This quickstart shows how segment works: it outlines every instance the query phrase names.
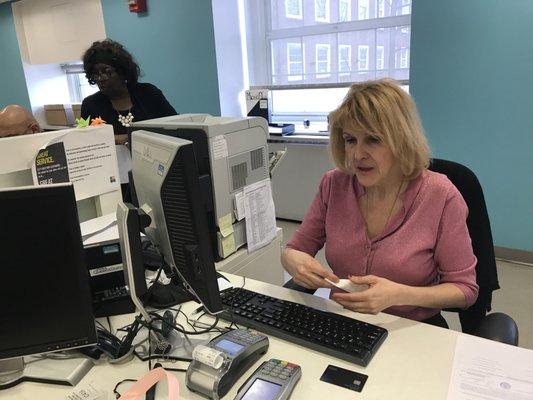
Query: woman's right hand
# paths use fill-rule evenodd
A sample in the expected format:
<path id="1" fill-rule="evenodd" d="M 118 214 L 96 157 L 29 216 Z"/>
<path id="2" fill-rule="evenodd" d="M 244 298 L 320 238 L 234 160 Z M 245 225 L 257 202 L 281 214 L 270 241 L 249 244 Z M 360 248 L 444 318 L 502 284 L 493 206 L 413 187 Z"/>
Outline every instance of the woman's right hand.
<path id="1" fill-rule="evenodd" d="M 304 252 L 288 248 L 283 251 L 281 260 L 284 267 L 288 273 L 292 275 L 294 282 L 306 288 L 315 289 L 322 287 L 328 288 L 332 288 L 333 286 L 323 279 L 326 278 L 334 282 L 338 282 L 339 278 L 328 269 L 321 265 L 315 258 Z"/>

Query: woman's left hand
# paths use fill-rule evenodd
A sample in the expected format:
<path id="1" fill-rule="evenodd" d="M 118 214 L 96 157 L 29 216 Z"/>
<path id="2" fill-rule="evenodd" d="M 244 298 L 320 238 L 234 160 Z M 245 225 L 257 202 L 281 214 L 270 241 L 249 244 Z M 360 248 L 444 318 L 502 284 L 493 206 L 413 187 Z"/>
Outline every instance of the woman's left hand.
<path id="1" fill-rule="evenodd" d="M 363 291 L 354 293 L 334 293 L 332 299 L 345 307 L 353 311 L 370 314 L 376 314 L 389 307 L 400 304 L 401 289 L 404 285 L 399 284 L 384 278 L 371 275 L 365 276 L 353 276 L 349 277 L 350 281 L 356 284 L 364 284 L 369 285 L 369 288 Z"/>

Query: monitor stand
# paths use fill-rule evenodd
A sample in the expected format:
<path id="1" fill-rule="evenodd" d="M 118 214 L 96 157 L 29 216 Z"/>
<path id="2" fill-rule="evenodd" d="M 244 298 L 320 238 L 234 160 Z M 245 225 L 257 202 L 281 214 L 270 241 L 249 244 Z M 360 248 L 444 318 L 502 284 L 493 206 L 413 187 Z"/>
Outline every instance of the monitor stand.
<path id="1" fill-rule="evenodd" d="M 69 386 L 75 386 L 88 372 L 94 365 L 92 361 L 81 357 L 77 358 L 59 359 L 43 358 L 36 356 L 22 358 L 22 357 L 6 360 L 0 360 L 0 390 L 9 388 L 23 382 L 34 382 L 45 383 Z"/>
<path id="2" fill-rule="evenodd" d="M 140 243 L 140 215 L 138 210 L 130 204 L 119 202 L 117 210 L 117 218 L 122 256 L 126 280 L 132 300 L 146 322 L 150 323 L 154 322 L 145 305 L 138 295 L 137 282 L 144 282 L 145 278 Z M 152 353 L 161 355 L 161 359 L 165 356 L 169 356 L 192 359 L 192 352 L 195 346 L 201 344 L 206 344 L 208 340 L 191 339 L 178 332 L 173 330 L 168 338 L 164 338 L 161 334 L 155 331 L 151 331 L 150 337 Z M 162 286 L 164 290 L 172 285 Z M 175 292 L 180 296 L 181 289 Z"/>

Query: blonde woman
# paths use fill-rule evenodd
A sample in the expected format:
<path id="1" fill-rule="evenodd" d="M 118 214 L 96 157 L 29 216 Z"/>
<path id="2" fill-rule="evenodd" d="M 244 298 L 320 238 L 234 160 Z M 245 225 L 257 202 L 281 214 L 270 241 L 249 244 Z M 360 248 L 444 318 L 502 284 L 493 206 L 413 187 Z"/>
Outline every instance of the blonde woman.
<path id="1" fill-rule="evenodd" d="M 366 290 L 356 293 L 342 293 L 337 290 L 332 290 L 332 299 L 353 311 L 373 314 L 383 311 L 396 315 L 445 327 L 446 322 L 440 313 L 441 308 L 453 307 L 466 308 L 475 302 L 478 292 L 475 271 L 476 261 L 466 223 L 468 209 L 460 193 L 446 176 L 428 170 L 430 152 L 414 103 L 409 95 L 393 80 L 385 79 L 352 85 L 342 104 L 330 116 L 330 144 L 332 156 L 337 168 L 324 174 L 318 192 L 301 225 L 287 245 L 282 255 L 282 264 L 298 284 L 308 288 L 332 287 L 324 278 L 337 282 L 338 278 L 349 278 L 354 284 L 369 285 Z M 331 271 L 320 264 L 314 257 L 323 246 Z"/>

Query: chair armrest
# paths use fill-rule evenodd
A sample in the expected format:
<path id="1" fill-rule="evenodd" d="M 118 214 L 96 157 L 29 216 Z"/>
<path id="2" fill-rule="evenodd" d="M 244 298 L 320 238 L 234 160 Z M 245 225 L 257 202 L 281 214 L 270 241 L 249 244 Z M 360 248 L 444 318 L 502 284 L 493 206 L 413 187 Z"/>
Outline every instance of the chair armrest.
<path id="1" fill-rule="evenodd" d="M 310 294 L 314 294 L 316 290 L 317 289 L 309 289 L 299 285 L 295 283 L 293 279 L 291 278 L 290 280 L 286 282 L 283 286 L 285 288 L 291 289 L 300 292 L 304 292 Z"/>
<path id="2" fill-rule="evenodd" d="M 517 325 L 511 317 L 503 313 L 492 313 L 485 316 L 482 320 L 475 335 L 481 337 L 492 340 L 516 346 L 518 345 L 519 334 Z"/>

